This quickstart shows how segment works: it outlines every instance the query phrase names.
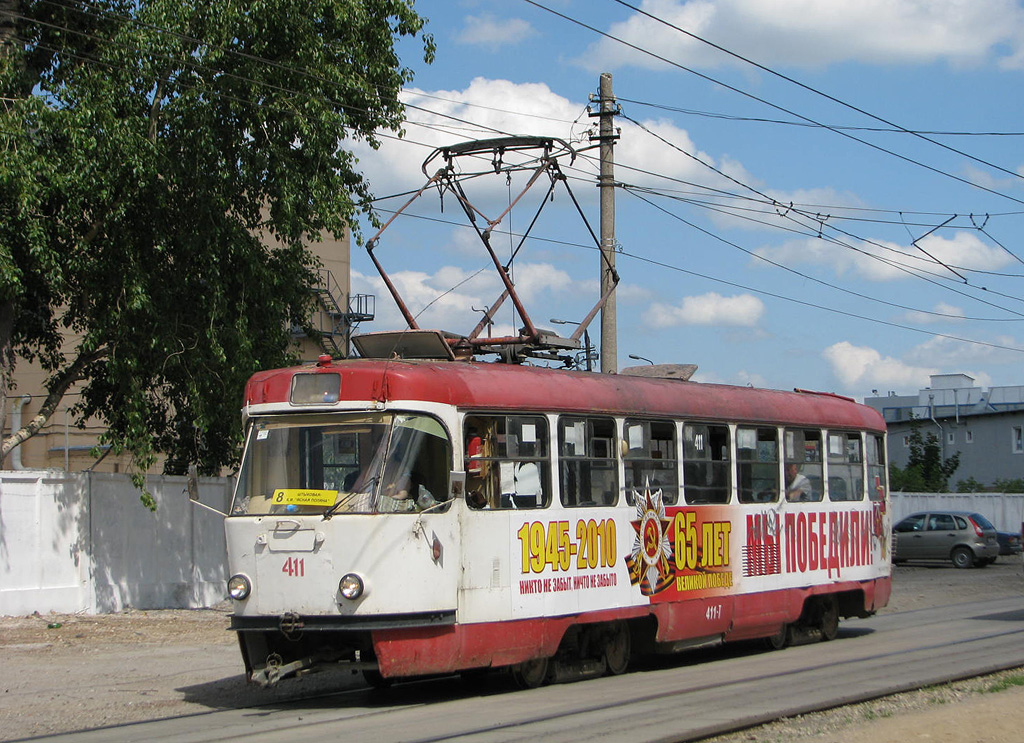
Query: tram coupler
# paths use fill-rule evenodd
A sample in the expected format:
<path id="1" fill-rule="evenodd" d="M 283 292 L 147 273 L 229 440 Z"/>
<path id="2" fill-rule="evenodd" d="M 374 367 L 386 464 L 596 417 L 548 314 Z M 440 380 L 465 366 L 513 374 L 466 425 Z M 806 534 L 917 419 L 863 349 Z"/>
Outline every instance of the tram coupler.
<path id="1" fill-rule="evenodd" d="M 253 682 L 263 688 L 270 688 L 274 686 L 281 680 L 313 667 L 313 660 L 310 656 L 283 665 L 269 661 L 262 669 L 252 671 L 249 678 Z"/>

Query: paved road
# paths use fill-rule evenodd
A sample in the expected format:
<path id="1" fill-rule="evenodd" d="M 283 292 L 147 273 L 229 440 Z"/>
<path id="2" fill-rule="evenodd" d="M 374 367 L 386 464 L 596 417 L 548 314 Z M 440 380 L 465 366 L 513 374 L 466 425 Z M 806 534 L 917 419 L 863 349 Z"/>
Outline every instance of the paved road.
<path id="1" fill-rule="evenodd" d="M 464 741 L 468 743 L 516 741 L 687 741 L 786 716 L 857 701 L 934 683 L 1024 665 L 1024 603 L 1018 596 L 990 601 L 909 611 L 844 622 L 837 641 L 768 652 L 747 646 L 692 653 L 681 663 L 649 667 L 621 676 L 516 693 L 497 678 L 472 686 L 454 678 L 400 685 L 385 692 L 355 690 L 290 705 L 218 712 L 45 738 L 68 743 L 155 741 L 203 743 L 258 735 L 261 743 L 282 743 L 311 738 L 389 742 Z"/>

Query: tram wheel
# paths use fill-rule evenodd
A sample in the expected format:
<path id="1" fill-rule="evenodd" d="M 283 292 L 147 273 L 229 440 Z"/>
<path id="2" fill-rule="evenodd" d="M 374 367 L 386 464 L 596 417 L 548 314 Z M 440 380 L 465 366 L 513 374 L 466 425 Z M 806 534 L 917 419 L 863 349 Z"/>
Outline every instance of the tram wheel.
<path id="1" fill-rule="evenodd" d="M 766 638 L 765 641 L 769 648 L 776 650 L 782 650 L 790 644 L 791 638 L 790 625 L 784 623 L 777 633 Z"/>
<path id="2" fill-rule="evenodd" d="M 631 641 L 629 629 L 625 621 L 619 620 L 609 625 L 604 641 L 603 651 L 607 675 L 621 675 L 627 671 L 631 653 Z"/>
<path id="3" fill-rule="evenodd" d="M 821 640 L 826 641 L 835 639 L 838 634 L 839 622 L 838 602 L 835 596 L 822 597 L 820 626 Z"/>
<path id="4" fill-rule="evenodd" d="M 545 657 L 522 662 L 511 667 L 511 676 L 518 687 L 524 689 L 538 688 L 546 683 L 548 674 L 549 660 Z"/>

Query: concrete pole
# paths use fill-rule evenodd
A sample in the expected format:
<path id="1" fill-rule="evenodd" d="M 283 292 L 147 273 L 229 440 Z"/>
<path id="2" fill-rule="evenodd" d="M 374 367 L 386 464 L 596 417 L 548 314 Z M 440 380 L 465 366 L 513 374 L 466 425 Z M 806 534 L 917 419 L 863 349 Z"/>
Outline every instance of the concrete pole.
<path id="1" fill-rule="evenodd" d="M 600 218 L 601 256 L 600 272 L 602 297 L 615 284 L 615 217 L 614 168 L 613 149 L 616 136 L 612 118 L 617 114 L 617 107 L 612 90 L 612 74 L 601 73 L 599 88 L 599 107 L 600 169 L 599 183 L 600 193 Z M 601 345 L 600 356 L 602 373 L 617 373 L 617 321 L 615 292 L 611 291 L 601 311 Z"/>

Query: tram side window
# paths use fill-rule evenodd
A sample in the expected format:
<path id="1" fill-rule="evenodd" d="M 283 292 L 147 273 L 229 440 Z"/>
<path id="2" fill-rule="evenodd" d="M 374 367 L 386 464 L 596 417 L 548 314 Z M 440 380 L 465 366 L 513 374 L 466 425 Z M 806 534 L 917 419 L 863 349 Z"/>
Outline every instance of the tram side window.
<path id="1" fill-rule="evenodd" d="M 742 503 L 776 502 L 779 495 L 779 458 L 777 429 L 772 428 L 737 427 L 737 464 L 739 499 Z"/>
<path id="2" fill-rule="evenodd" d="M 817 502 L 822 500 L 824 491 L 823 480 L 822 436 L 820 430 L 785 430 L 785 461 L 784 474 L 786 486 L 786 499 L 790 502 Z"/>
<path id="3" fill-rule="evenodd" d="M 559 419 L 559 469 L 561 500 L 563 505 L 573 507 L 607 506 L 616 504 L 619 491 L 618 487 L 615 426 L 614 420 L 601 418 L 563 417 Z"/>
<path id="4" fill-rule="evenodd" d="M 731 486 L 730 476 L 731 472 L 729 437 L 729 427 L 704 424 L 685 424 L 684 429 L 684 489 L 685 499 L 688 504 L 724 504 L 729 502 Z"/>
<path id="5" fill-rule="evenodd" d="M 464 436 L 466 443 L 467 502 L 472 509 L 513 509 L 546 507 L 550 501 L 550 485 L 547 420 L 542 416 L 508 415 L 475 415 L 466 417 Z"/>
<path id="6" fill-rule="evenodd" d="M 632 506 L 635 502 L 634 493 L 643 493 L 648 486 L 651 492 L 661 491 L 664 505 L 675 505 L 678 499 L 678 470 L 675 423 L 670 422 L 626 419 L 624 427 L 623 450 L 626 500 Z"/>
<path id="7" fill-rule="evenodd" d="M 864 486 L 862 449 L 860 435 L 856 433 L 828 433 L 828 490 L 831 501 L 858 501 L 863 499 Z"/>
<path id="8" fill-rule="evenodd" d="M 884 437 L 879 435 L 868 435 L 867 442 L 868 490 L 868 499 L 874 501 L 883 501 L 887 490 L 887 475 L 886 456 Z"/>

